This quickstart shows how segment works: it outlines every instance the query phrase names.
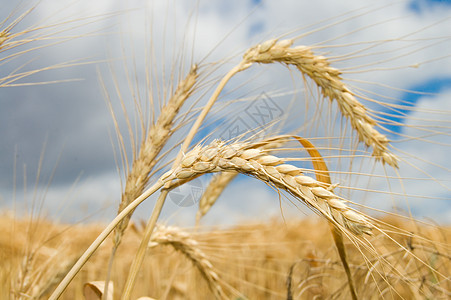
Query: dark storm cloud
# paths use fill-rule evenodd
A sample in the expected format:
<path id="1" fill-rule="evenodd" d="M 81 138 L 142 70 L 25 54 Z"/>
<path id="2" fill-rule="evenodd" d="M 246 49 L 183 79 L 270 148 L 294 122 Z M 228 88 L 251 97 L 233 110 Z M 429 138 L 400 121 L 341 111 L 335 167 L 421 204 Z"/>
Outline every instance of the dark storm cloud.
<path id="1" fill-rule="evenodd" d="M 112 157 L 112 149 L 107 130 L 111 120 L 101 94 L 94 74 L 85 73 L 95 77 L 86 79 L 81 82 L 63 83 L 37 87 L 15 88 L 2 89 L 0 101 L 1 108 L 0 115 L 0 135 L 2 139 L 0 155 L 2 185 L 13 172 L 13 158 L 17 148 L 18 163 L 27 163 L 32 168 L 36 168 L 32 164 L 37 164 L 41 150 L 39 145 L 46 143 L 45 155 L 48 162 L 56 161 L 57 157 L 61 151 L 64 158 L 60 163 L 59 169 L 66 170 L 58 176 L 57 181 L 73 180 L 75 175 L 82 171 L 92 175 L 110 168 L 114 161 Z"/>
<path id="2" fill-rule="evenodd" d="M 37 74 L 23 79 L 16 83 L 40 82 L 77 79 L 78 81 L 32 86 L 5 87 L 0 89 L 0 188 L 10 189 L 13 183 L 14 161 L 16 156 L 17 183 L 20 187 L 23 176 L 22 166 L 26 163 L 28 183 L 33 183 L 37 174 L 38 164 L 42 149 L 45 145 L 45 158 L 41 171 L 42 182 L 44 185 L 61 154 L 53 184 L 67 184 L 74 181 L 80 173 L 89 176 L 115 170 L 115 165 L 111 143 L 107 129 L 112 127 L 111 117 L 108 111 L 97 78 L 96 69 L 97 63 L 82 65 L 41 72 Z M 48 47 L 19 56 L 2 67 L 0 77 L 6 76 L 24 63 L 23 71 L 30 70 L 76 60 L 82 62 L 104 60 L 106 56 L 107 34 L 94 37 L 85 37 L 57 45 Z M 33 24 L 33 18 L 24 19 L 21 25 L 26 27 L 27 23 Z M 33 46 L 46 44 L 44 41 L 19 48 L 23 50 Z M 106 26 L 104 21 L 99 27 Z M 8 53 L 1 53 L 2 57 Z"/>

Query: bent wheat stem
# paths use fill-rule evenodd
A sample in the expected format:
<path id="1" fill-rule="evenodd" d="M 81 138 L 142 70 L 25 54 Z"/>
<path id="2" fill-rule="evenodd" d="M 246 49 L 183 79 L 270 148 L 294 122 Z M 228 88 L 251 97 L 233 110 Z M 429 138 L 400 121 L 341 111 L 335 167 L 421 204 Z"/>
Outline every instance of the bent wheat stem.
<path id="1" fill-rule="evenodd" d="M 77 274 L 92 255 L 108 236 L 118 225 L 124 218 L 128 215 L 140 204 L 151 195 L 160 189 L 165 183 L 160 180 L 148 189 L 140 196 L 124 208 L 108 225 L 98 236 L 95 240 L 77 261 L 75 264 L 60 283 L 50 297 L 49 300 L 55 300 L 59 298 L 72 280 Z"/>
<path id="2" fill-rule="evenodd" d="M 178 164 L 180 161 L 184 152 L 186 152 L 195 135 L 198 131 L 208 113 L 211 109 L 214 104 L 227 83 L 233 76 L 242 71 L 248 68 L 251 64 L 243 61 L 233 68 L 223 77 L 218 86 L 209 100 L 202 110 L 189 132 L 182 145 L 181 150 L 177 158 L 174 163 L 174 166 Z"/>

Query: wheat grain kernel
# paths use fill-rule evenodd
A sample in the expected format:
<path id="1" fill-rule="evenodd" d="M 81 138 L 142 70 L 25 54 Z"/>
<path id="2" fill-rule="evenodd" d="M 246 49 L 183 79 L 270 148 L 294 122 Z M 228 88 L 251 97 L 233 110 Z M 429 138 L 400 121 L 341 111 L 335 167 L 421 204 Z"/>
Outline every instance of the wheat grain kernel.
<path id="1" fill-rule="evenodd" d="M 336 197 L 333 193 L 329 191 L 322 187 L 314 187 L 310 190 L 312 190 L 312 193 L 321 198 L 327 199 L 331 199 L 335 197 Z"/>
<path id="2" fill-rule="evenodd" d="M 288 164 L 284 164 L 276 166 L 276 169 L 280 172 L 289 175 L 298 175 L 302 173 L 302 171 L 298 168 L 292 165 Z"/>
<path id="3" fill-rule="evenodd" d="M 278 165 L 279 164 L 283 162 L 283 160 L 275 156 L 270 155 L 266 155 L 262 157 L 261 156 L 258 160 L 257 158 L 257 162 L 263 165 L 270 166 Z"/>

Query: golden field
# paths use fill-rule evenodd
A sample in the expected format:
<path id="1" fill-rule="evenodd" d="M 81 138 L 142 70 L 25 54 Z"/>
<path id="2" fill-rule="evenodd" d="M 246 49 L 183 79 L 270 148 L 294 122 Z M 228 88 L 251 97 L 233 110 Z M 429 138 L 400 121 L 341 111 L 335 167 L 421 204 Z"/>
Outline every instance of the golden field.
<path id="1" fill-rule="evenodd" d="M 283 223 L 274 221 L 267 224 L 251 224 L 222 229 L 204 228 L 200 230 L 190 229 L 189 237 L 198 243 L 195 245 L 212 265 L 219 278 L 219 283 L 230 299 L 288 299 L 288 279 L 293 299 L 345 299 L 350 296 L 346 288 L 346 278 L 337 254 L 327 223 L 316 219 L 306 219 L 302 221 L 290 221 Z M 1 285 L 1 299 L 27 298 L 31 295 L 40 295 L 35 299 L 46 299 L 63 275 L 103 228 L 105 224 L 81 224 L 77 225 L 55 224 L 45 220 L 19 220 L 3 215 L 1 219 Z M 429 244 L 406 237 L 399 240 L 405 251 L 383 242 L 380 236 L 371 238 L 380 257 L 367 257 L 368 261 L 388 260 L 398 269 L 404 270 L 403 275 L 394 270 L 379 270 L 383 275 L 378 275 L 377 264 L 371 271 L 360 253 L 347 243 L 349 260 L 359 296 L 363 299 L 414 299 L 429 295 L 430 299 L 447 299 L 450 286 L 449 281 L 437 278 L 429 268 L 445 274 L 451 269 L 449 249 L 443 247 L 451 237 L 451 229 L 446 227 L 430 228 L 416 228 L 431 239 Z M 212 299 L 213 294 L 203 276 L 190 258 L 170 244 L 149 247 L 132 295 L 133 299 L 145 296 L 157 299 Z M 85 284 L 105 278 L 112 240 L 108 240 L 93 256 L 68 287 L 62 299 L 84 299 L 83 291 Z M 141 239 L 142 226 L 133 224 L 128 230 L 114 266 L 112 279 L 116 291 L 114 299 L 119 298 L 130 265 Z M 388 284 L 396 289 L 396 295 L 388 289 Z M 413 255 L 422 260 L 425 264 L 418 262 Z M 14 293 L 22 289 L 22 295 Z M 10 285 L 16 289 L 9 292 Z"/>

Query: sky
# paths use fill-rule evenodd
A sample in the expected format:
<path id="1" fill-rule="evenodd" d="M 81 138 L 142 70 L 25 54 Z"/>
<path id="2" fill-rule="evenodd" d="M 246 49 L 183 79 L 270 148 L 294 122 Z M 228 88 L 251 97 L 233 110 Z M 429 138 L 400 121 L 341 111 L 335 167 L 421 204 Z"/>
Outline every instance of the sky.
<path id="1" fill-rule="evenodd" d="M 122 170 L 118 171 L 116 139 L 113 122 L 106 100 L 109 96 L 123 132 L 126 128 L 113 78 L 116 79 L 127 109 L 133 115 L 133 96 L 145 98 L 146 93 L 152 93 L 155 99 L 165 99 L 167 92 L 161 87 L 170 80 L 171 70 L 182 77 L 193 63 L 201 63 L 206 75 L 211 69 L 210 80 L 216 80 L 235 64 L 247 48 L 262 41 L 288 33 L 289 37 L 303 36 L 295 42 L 300 45 L 336 45 L 317 49 L 337 58 L 333 65 L 347 71 L 342 75 L 354 87 L 375 95 L 376 100 L 407 104 L 408 108 L 394 111 L 369 103 L 373 108 L 394 114 L 391 118 L 405 126 L 387 125 L 387 132 L 406 163 L 400 175 L 423 179 L 407 180 L 402 184 L 392 183 L 391 190 L 402 194 L 404 188 L 417 197 L 407 197 L 413 212 L 421 218 L 430 218 L 443 222 L 451 219 L 450 186 L 449 133 L 451 84 L 450 1 L 363 1 L 170 1 L 56 1 L 44 0 L 13 29 L 22 30 L 36 24 L 60 24 L 41 31 L 54 38 L 33 42 L 16 49 L 40 48 L 3 61 L 11 51 L 0 52 L 1 65 L 0 78 L 20 69 L 26 71 L 66 63 L 75 65 L 36 73 L 13 83 L 26 85 L 0 87 L 0 205 L 3 210 L 15 210 L 19 213 L 34 211 L 64 222 L 110 220 L 114 214 L 120 201 Z M 244 128 L 255 128 L 289 113 L 303 115 L 305 107 L 290 107 L 290 100 L 303 94 L 302 80 L 279 66 L 261 66 L 235 78 L 226 88 L 218 105 L 237 99 L 237 103 L 214 112 L 199 135 L 197 140 L 211 133 L 213 137 L 226 138 Z M 264 184 L 242 176 L 228 188 L 205 219 L 205 224 L 233 224 L 247 220 L 262 220 L 282 217 L 278 195 Z M 206 176 L 172 193 L 163 211 L 162 220 L 178 224 L 193 224 L 199 194 L 209 182 Z M 16 17 L 34 3 L 0 0 L 2 20 L 13 11 Z M 364 196 L 366 204 L 389 210 L 407 198 L 392 196 L 390 201 L 381 203 L 376 193 Z M 364 48 L 363 40 L 372 45 L 373 55 L 355 55 L 350 59 L 339 59 L 342 55 Z M 148 218 L 155 198 L 150 197 L 135 214 L 140 218 Z M 296 210 L 286 201 L 282 201 L 283 215 L 308 215 L 308 209 Z M 194 96 L 199 107 L 212 91 L 205 88 Z M 387 191 L 387 181 L 374 178 L 370 188 Z M 145 81 L 146 69 L 152 62 L 156 76 L 150 85 Z M 438 126 L 439 136 L 416 130 L 417 126 Z M 173 146 L 187 133 L 185 128 L 170 139 Z M 371 164 L 371 172 L 383 175 L 385 171 L 381 166 Z M 131 93 L 124 66 L 128 70 L 135 93 Z M 365 180 L 353 182 L 356 186 L 369 187 Z M 326 134 L 324 129 L 316 129 L 311 135 Z M 403 136 L 421 137 L 423 141 L 407 139 Z M 244 189 L 254 197 L 242 197 Z M 329 135 L 335 127 L 329 122 Z M 50 84 L 27 85 L 44 81 Z M 414 90 L 422 93 L 409 93 L 405 90 Z M 183 67 L 174 64 L 174 57 Z M 294 124 L 288 123 L 286 128 L 293 128 Z M 358 191 L 351 196 L 361 197 Z"/>

